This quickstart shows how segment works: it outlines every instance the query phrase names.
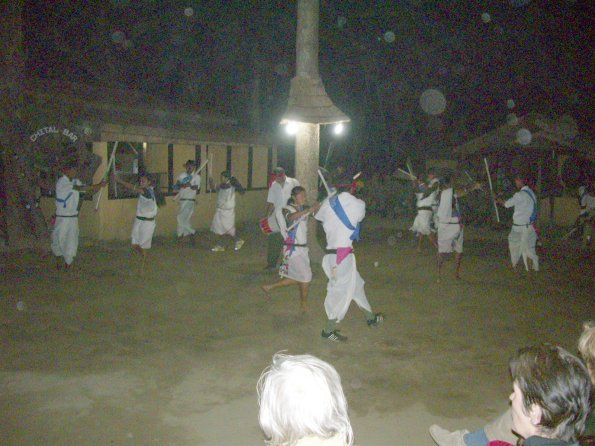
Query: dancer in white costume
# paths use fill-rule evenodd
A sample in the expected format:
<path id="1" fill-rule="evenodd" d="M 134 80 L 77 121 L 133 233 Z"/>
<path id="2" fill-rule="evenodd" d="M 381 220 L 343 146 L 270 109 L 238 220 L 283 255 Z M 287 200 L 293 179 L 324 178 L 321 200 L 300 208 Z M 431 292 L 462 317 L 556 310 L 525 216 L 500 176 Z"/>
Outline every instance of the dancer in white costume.
<path id="1" fill-rule="evenodd" d="M 270 219 L 272 233 L 267 236 L 267 265 L 265 269 L 270 272 L 277 271 L 277 263 L 281 254 L 283 243 L 283 236 L 280 230 L 284 229 L 284 221 L 282 215 L 282 209 L 287 203 L 290 197 L 292 188 L 300 185 L 297 180 L 286 176 L 285 171 L 282 167 L 274 167 L 273 174 L 275 179 L 270 186 L 267 197 L 267 205 L 265 217 Z M 275 218 L 270 218 L 273 214 Z"/>
<path id="2" fill-rule="evenodd" d="M 180 204 L 179 212 L 177 218 L 177 236 L 180 240 L 189 236 L 192 244 L 194 245 L 194 239 L 195 231 L 191 223 L 191 219 L 195 209 L 197 192 L 200 188 L 201 182 L 201 177 L 196 171 L 196 163 L 192 160 L 188 160 L 184 165 L 186 170 L 178 176 L 178 180 L 174 186 L 174 190 L 179 190 L 178 196 Z"/>
<path id="3" fill-rule="evenodd" d="M 139 194 L 136 214 L 131 235 L 132 248 L 142 256 L 143 260 L 143 266 L 147 255 L 147 251 L 151 248 L 154 231 L 156 227 L 155 219 L 158 212 L 158 198 L 149 178 L 147 174 L 141 174 L 138 186 L 126 182 L 116 177 L 116 181 L 128 189 Z"/>
<path id="4" fill-rule="evenodd" d="M 56 205 L 55 222 L 51 237 L 52 241 L 51 247 L 53 253 L 56 257 L 56 265 L 58 270 L 64 267 L 68 271 L 77 253 L 78 248 L 79 230 L 78 220 L 79 212 L 82 203 L 80 195 L 86 193 L 93 194 L 108 183 L 104 181 L 97 184 L 88 186 L 84 186 L 81 181 L 75 178 L 77 175 L 78 161 L 74 160 L 66 162 L 62 171 L 63 175 L 56 183 Z"/>
<path id="5" fill-rule="evenodd" d="M 439 180 L 433 176 L 433 172 L 429 170 L 428 177 L 428 182 L 426 183 L 419 178 L 413 182 L 415 187 L 417 215 L 410 230 L 415 234 L 418 240 L 417 252 L 421 252 L 422 239 L 425 235 L 433 246 L 437 247 L 436 241 L 432 229 L 432 220 L 439 191 Z"/>
<path id="6" fill-rule="evenodd" d="M 244 241 L 236 235 L 235 218 L 235 193 L 237 192 L 243 195 L 245 190 L 238 180 L 227 171 L 221 172 L 221 183 L 216 187 L 213 179 L 209 178 L 211 189 L 217 190 L 217 208 L 213 218 L 210 230 L 214 233 L 220 236 L 228 236 L 234 239 L 234 250 L 237 251 L 243 246 Z M 222 241 L 210 250 L 215 252 L 226 251 Z"/>
<path id="7" fill-rule="evenodd" d="M 357 270 L 356 261 L 352 246 L 354 240 L 359 240 L 360 223 L 365 216 L 365 202 L 346 192 L 342 192 L 325 200 L 314 217 L 322 222 L 327 241 L 327 253 L 324 257 L 322 263 L 323 269 L 328 278 L 327 293 L 324 304 L 327 316 L 327 322 L 321 334 L 324 338 L 337 342 L 346 341 L 347 337 L 340 334 L 336 326 L 344 317 L 353 299 L 365 314 L 368 326 L 376 326 L 383 321 L 383 315 L 379 313 L 374 313 L 367 299 L 364 289 L 364 282 Z"/>
<path id="8" fill-rule="evenodd" d="M 466 195 L 472 190 L 476 190 L 481 188 L 480 184 L 474 184 L 471 189 L 463 188 L 455 191 L 450 176 L 445 176 L 443 180 L 443 188 L 440 194 L 439 204 L 437 212 L 438 227 L 437 231 L 438 239 L 438 276 L 440 281 L 442 267 L 447 254 L 455 252 L 455 278 L 461 279 L 460 273 L 463 250 L 463 220 L 459 206 L 458 199 Z"/>
<path id="9" fill-rule="evenodd" d="M 527 179 L 521 174 L 515 175 L 515 185 L 518 190 L 511 198 L 505 201 L 501 198 L 496 201 L 506 208 L 514 207 L 513 218 L 513 225 L 508 238 L 512 266 L 514 269 L 522 256 L 526 271 L 529 271 L 530 267 L 535 271 L 539 271 L 539 260 L 536 251 L 537 234 L 534 225 L 538 215 L 537 198 L 535 194 L 527 184 Z M 531 259 L 531 265 L 528 264 Z"/>
<path id="10" fill-rule="evenodd" d="M 278 273 L 283 278 L 274 284 L 261 286 L 266 294 L 275 289 L 296 284 L 300 291 L 301 311 L 309 311 L 308 298 L 309 289 L 312 276 L 307 241 L 308 216 L 318 211 L 321 203 L 315 203 L 312 207 L 306 206 L 306 191 L 302 186 L 297 186 L 292 189 L 289 201 L 282 211 L 288 229 L 283 250 L 283 260 Z"/>

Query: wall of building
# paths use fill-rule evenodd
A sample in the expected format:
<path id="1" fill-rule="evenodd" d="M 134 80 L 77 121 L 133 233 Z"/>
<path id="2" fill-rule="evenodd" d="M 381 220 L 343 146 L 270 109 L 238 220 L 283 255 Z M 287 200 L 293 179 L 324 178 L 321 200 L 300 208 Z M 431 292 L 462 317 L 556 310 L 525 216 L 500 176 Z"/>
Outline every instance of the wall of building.
<path id="1" fill-rule="evenodd" d="M 130 233 L 136 212 L 137 198 L 117 199 L 109 199 L 107 188 L 103 188 L 98 208 L 95 212 L 95 203 L 100 195 L 96 194 L 93 201 L 85 201 L 80 212 L 79 223 L 81 236 L 101 240 L 126 240 L 130 238 Z M 266 205 L 268 169 L 268 146 L 253 146 L 253 164 L 252 187 L 261 189 L 247 191 L 244 195 L 236 197 L 236 223 L 252 223 L 256 226 L 265 211 Z M 174 182 L 178 175 L 183 172 L 183 163 L 189 159 L 195 159 L 197 145 L 200 146 L 200 154 L 202 161 L 206 160 L 208 154 L 212 156 L 213 163 L 212 172 L 215 182 L 219 181 L 219 172 L 226 170 L 228 144 L 174 144 L 173 151 Z M 197 196 L 196 209 L 192 218 L 193 226 L 199 230 L 208 230 L 216 208 L 216 193 L 208 191 L 207 174 L 209 170 L 205 169 L 202 176 L 201 189 Z M 166 196 L 166 205 L 160 208 L 156 221 L 156 236 L 175 236 L 176 232 L 179 203 L 174 196 Z M 168 172 L 168 144 L 160 143 L 146 143 L 145 160 L 147 169 L 152 172 Z M 234 144 L 231 148 L 231 167 L 232 173 L 246 188 L 248 176 L 248 145 Z M 93 152 L 102 157 L 102 162 L 93 179 L 94 183 L 100 182 L 107 166 L 107 142 L 93 142 Z M 42 198 L 40 205 L 48 221 L 55 212 L 55 202 L 53 198 Z"/>

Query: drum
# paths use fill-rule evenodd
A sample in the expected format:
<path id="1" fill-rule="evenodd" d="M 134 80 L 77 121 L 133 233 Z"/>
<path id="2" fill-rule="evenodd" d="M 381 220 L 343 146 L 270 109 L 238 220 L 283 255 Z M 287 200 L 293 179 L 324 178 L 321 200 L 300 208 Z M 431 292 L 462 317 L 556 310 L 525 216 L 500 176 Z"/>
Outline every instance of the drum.
<path id="1" fill-rule="evenodd" d="M 268 235 L 274 232 L 279 232 L 279 230 L 277 222 L 274 214 L 272 214 L 272 215 L 266 218 L 261 219 L 259 222 L 259 226 L 262 232 L 266 235 Z"/>

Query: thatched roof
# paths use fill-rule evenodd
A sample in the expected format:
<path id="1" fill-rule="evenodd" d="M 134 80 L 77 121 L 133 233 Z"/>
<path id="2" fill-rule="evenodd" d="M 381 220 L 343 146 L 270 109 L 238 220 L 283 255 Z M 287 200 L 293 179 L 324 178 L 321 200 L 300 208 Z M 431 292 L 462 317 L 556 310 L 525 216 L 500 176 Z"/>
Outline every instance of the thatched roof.
<path id="1" fill-rule="evenodd" d="M 543 115 L 535 113 L 531 113 L 516 119 L 515 115 L 509 115 L 508 123 L 501 126 L 487 133 L 454 148 L 455 153 L 463 157 L 467 157 L 474 154 L 484 154 L 497 151 L 508 150 L 529 150 L 552 151 L 577 154 L 590 159 L 595 159 L 595 151 L 593 142 L 589 136 L 580 134 L 575 121 L 568 115 L 556 118 L 549 118 Z"/>

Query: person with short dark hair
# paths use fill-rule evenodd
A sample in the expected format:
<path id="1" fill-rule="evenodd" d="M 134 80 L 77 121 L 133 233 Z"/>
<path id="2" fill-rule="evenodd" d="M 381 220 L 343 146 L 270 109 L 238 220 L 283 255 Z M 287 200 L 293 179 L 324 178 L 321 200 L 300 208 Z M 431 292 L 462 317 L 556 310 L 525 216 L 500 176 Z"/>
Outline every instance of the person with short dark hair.
<path id="1" fill-rule="evenodd" d="M 153 235 L 156 227 L 155 219 L 157 215 L 159 202 L 155 191 L 152 185 L 150 177 L 147 173 L 139 174 L 139 186 L 124 181 L 116 176 L 116 181 L 128 189 L 139 194 L 135 219 L 133 225 L 131 236 L 132 248 L 141 255 L 143 268 L 146 260 L 148 250 L 151 248 Z"/>
<path id="2" fill-rule="evenodd" d="M 283 260 L 279 270 L 280 280 L 274 284 L 261 286 L 266 294 L 275 289 L 296 284 L 300 291 L 300 301 L 302 311 L 309 311 L 308 298 L 309 290 L 312 274 L 307 243 L 308 217 L 319 209 L 321 203 L 316 203 L 312 206 L 306 205 L 306 191 L 302 186 L 297 186 L 292 189 L 290 199 L 282 211 L 287 228 L 287 237 L 284 242 L 283 253 Z"/>
<path id="3" fill-rule="evenodd" d="M 327 292 L 324 304 L 327 317 L 327 321 L 321 333 L 322 338 L 336 342 L 345 342 L 348 338 L 338 332 L 337 325 L 345 316 L 353 300 L 363 312 L 369 327 L 376 327 L 383 322 L 385 316 L 381 313 L 374 313 L 365 293 L 364 287 L 365 283 L 357 269 L 356 259 L 353 250 L 353 241 L 358 240 L 362 221 L 366 212 L 366 205 L 364 201 L 339 188 L 338 193 L 324 200 L 315 218 L 321 222 L 326 235 L 326 254 L 323 258 L 322 267 L 328 279 Z"/>
<path id="4" fill-rule="evenodd" d="M 219 185 L 215 186 L 213 178 L 208 178 L 211 185 L 211 189 L 217 190 L 217 208 L 212 221 L 210 231 L 219 236 L 219 242 L 210 250 L 214 252 L 221 252 L 226 250 L 222 239 L 226 236 L 231 237 L 234 241 L 234 250 L 239 251 L 244 244 L 244 240 L 237 236 L 235 224 L 235 193 L 237 192 L 243 195 L 245 190 L 239 181 L 228 171 L 223 171 L 220 176 L 221 178 Z"/>
<path id="5" fill-rule="evenodd" d="M 526 271 L 529 271 L 529 260 L 534 271 L 539 271 L 539 259 L 536 252 L 537 234 L 534 225 L 537 219 L 538 213 L 538 207 L 537 198 L 533 190 L 529 187 L 527 179 L 521 174 L 515 175 L 515 185 L 518 190 L 511 198 L 505 201 L 500 198 L 496 199 L 498 203 L 506 208 L 514 207 L 513 220 L 513 224 L 508 239 L 512 267 L 515 268 L 522 256 Z"/>
<path id="6" fill-rule="evenodd" d="M 86 186 L 77 178 L 79 164 L 77 160 L 69 160 L 63 164 L 62 173 L 64 174 L 57 180 L 55 193 L 56 201 L 56 206 L 55 221 L 51 238 L 52 242 L 51 247 L 53 253 L 56 257 L 58 270 L 64 267 L 68 271 L 77 253 L 79 238 L 79 227 L 78 223 L 79 211 L 82 205 L 81 194 L 88 193 L 92 195 L 107 184 L 104 180 L 97 184 Z"/>
<path id="7" fill-rule="evenodd" d="M 273 172 L 274 180 L 268 190 L 266 214 L 267 223 L 271 232 L 268 236 L 267 241 L 267 263 L 266 270 L 270 272 L 278 271 L 278 262 L 282 251 L 283 243 L 283 234 L 285 227 L 285 223 L 282 214 L 282 210 L 290 198 L 292 189 L 300 184 L 297 180 L 286 176 L 285 171 L 282 167 L 274 167 Z"/>
<path id="8" fill-rule="evenodd" d="M 436 213 L 438 221 L 437 241 L 438 247 L 438 276 L 440 281 L 441 277 L 442 267 L 446 256 L 454 251 L 455 253 L 455 277 L 460 280 L 461 263 L 463 251 L 463 243 L 464 223 L 458 199 L 472 191 L 480 188 L 480 184 L 475 184 L 470 188 L 455 188 L 450 176 L 444 176 L 442 189 L 439 196 L 439 205 Z"/>
<path id="9" fill-rule="evenodd" d="M 257 385 L 259 408 L 259 421 L 268 446 L 353 446 L 353 432 L 347 411 L 348 405 L 342 388 L 340 376 L 330 364 L 310 355 L 298 355 L 294 356 L 278 353 L 273 356 L 271 365 L 264 370 L 259 379 Z"/>
<path id="10" fill-rule="evenodd" d="M 201 177 L 196 171 L 196 162 L 192 160 L 188 160 L 184 165 L 186 171 L 179 175 L 177 182 L 174 186 L 174 190 L 179 190 L 178 195 L 180 206 L 177 218 L 177 236 L 179 240 L 189 236 L 192 245 L 194 245 L 194 238 L 196 231 L 192 226 L 191 219 L 195 209 L 197 193 L 201 185 Z"/>
<path id="11" fill-rule="evenodd" d="M 580 445 L 592 445 L 595 426 L 589 399 L 595 376 L 595 323 L 589 321 L 583 325 L 583 332 L 579 340 L 579 350 L 586 363 L 586 368 L 580 360 L 561 348 L 547 344 L 521 349 L 509 363 L 515 391 L 511 394 L 512 408 L 476 432 L 461 430 L 450 432 L 436 425 L 430 426 L 430 434 L 438 446 L 480 446 L 513 444 L 517 442 L 517 435 L 521 436 L 525 446 L 560 446 L 574 444 L 580 438 Z"/>

